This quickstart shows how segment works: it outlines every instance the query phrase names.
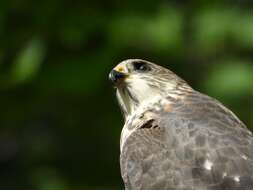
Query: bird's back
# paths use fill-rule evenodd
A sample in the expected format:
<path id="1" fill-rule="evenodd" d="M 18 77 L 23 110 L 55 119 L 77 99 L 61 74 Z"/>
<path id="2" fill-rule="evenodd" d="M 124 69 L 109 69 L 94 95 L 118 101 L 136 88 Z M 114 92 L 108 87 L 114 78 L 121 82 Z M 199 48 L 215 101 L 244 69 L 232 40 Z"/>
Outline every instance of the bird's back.
<path id="1" fill-rule="evenodd" d="M 127 190 L 248 190 L 253 189 L 253 138 L 251 133 L 235 115 L 217 101 L 209 97 L 194 91 L 192 93 L 186 94 L 181 98 L 166 97 L 166 104 L 160 104 L 161 110 L 153 109 L 146 110 L 149 114 L 153 112 L 154 118 L 149 118 L 139 126 L 125 126 L 135 129 L 124 143 L 121 153 L 121 168 L 122 174 Z"/>

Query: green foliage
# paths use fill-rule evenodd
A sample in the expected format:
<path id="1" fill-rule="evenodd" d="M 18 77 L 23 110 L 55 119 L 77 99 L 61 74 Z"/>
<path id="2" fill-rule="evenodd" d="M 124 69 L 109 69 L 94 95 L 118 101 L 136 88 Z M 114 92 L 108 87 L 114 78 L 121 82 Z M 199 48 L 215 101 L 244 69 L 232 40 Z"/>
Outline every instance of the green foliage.
<path id="1" fill-rule="evenodd" d="M 58 175 L 57 176 L 57 172 L 56 172 L 51 169 L 47 169 L 43 168 L 45 169 L 41 169 L 37 171 L 36 171 L 33 177 L 35 179 L 33 179 L 35 183 L 35 187 L 39 190 L 70 190 L 70 189 L 66 183 L 67 182 Z"/>
<path id="2" fill-rule="evenodd" d="M 175 9 L 173 9 L 168 6 L 163 6 L 155 13 L 148 15 L 143 15 L 139 14 L 133 15 L 129 15 L 127 14 L 115 19 L 112 23 L 111 27 L 110 36 L 114 43 L 119 43 L 123 46 L 127 46 L 151 49 L 153 51 L 165 51 L 165 52 L 178 50 L 178 49 L 182 44 L 182 13 Z"/>
<path id="3" fill-rule="evenodd" d="M 195 29 L 194 37 L 198 46 L 208 52 L 215 52 L 219 50 L 228 44 L 233 43 L 241 47 L 249 48 L 253 48 L 253 25 L 252 21 L 253 17 L 253 14 L 245 11 L 229 7 L 215 7 L 213 8 L 209 8 L 202 10 L 200 10 L 198 14 L 196 14 L 194 21 L 194 31 Z"/>
<path id="4" fill-rule="evenodd" d="M 28 44 L 20 53 L 16 58 L 14 62 L 12 71 L 13 81 L 17 83 L 27 82 L 28 81 L 33 79 L 39 70 L 44 57 L 45 51 L 44 45 L 43 45 L 42 41 L 41 41 L 37 39 L 31 39 L 31 40 Z"/>
<path id="5" fill-rule="evenodd" d="M 225 60 L 225 61 L 220 62 L 220 65 L 215 66 L 210 74 L 208 79 L 206 80 L 207 82 L 206 87 L 210 93 L 214 94 L 217 96 L 226 97 L 234 99 L 239 98 L 245 96 L 252 95 L 253 91 L 252 87 L 253 81 L 253 66 L 246 62 L 232 60 L 230 61 Z"/>
<path id="6" fill-rule="evenodd" d="M 116 100 L 114 90 L 107 80 L 108 74 L 117 63 L 127 58 L 143 58 L 165 65 L 177 73 L 187 81 L 196 89 L 207 93 L 217 98 L 234 111 L 249 127 L 253 127 L 253 87 L 253 69 L 252 64 L 253 56 L 253 23 L 252 2 L 239 3 L 222 0 L 211 3 L 208 1 L 192 2 L 174 1 L 176 2 L 131 1 L 127 3 L 114 1 L 62 1 L 56 0 L 34 1 L 14 1 L 0 1 L 0 102 L 2 109 L 0 109 L 0 162 L 1 168 L 0 189 L 71 190 L 110 190 L 123 189 L 118 160 L 119 154 L 119 143 L 120 133 L 123 122 Z"/>

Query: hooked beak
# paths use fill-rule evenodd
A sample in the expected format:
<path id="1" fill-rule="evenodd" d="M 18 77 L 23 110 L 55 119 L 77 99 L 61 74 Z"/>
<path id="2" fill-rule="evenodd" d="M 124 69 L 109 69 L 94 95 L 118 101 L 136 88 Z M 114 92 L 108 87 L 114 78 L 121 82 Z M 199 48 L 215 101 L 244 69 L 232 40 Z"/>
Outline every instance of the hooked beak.
<path id="1" fill-rule="evenodd" d="M 122 72 L 117 71 L 114 69 L 110 72 L 109 76 L 109 80 L 114 84 L 118 84 L 120 82 L 124 81 L 124 80 L 127 76 L 127 74 Z"/>

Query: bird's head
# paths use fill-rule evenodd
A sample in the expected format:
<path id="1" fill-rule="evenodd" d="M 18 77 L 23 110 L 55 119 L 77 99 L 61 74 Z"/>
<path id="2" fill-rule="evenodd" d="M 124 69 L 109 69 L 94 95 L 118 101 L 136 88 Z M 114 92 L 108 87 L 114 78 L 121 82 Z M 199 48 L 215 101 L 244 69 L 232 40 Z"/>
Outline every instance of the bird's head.
<path id="1" fill-rule="evenodd" d="M 121 108 L 124 114 L 125 118 L 133 113 L 139 106 L 148 104 L 152 102 L 157 101 L 162 98 L 174 93 L 181 87 L 185 87 L 190 88 L 187 83 L 171 71 L 163 67 L 147 61 L 139 59 L 128 59 L 118 64 L 109 74 L 109 78 L 114 84 L 117 89 L 117 98 L 119 102 Z"/>

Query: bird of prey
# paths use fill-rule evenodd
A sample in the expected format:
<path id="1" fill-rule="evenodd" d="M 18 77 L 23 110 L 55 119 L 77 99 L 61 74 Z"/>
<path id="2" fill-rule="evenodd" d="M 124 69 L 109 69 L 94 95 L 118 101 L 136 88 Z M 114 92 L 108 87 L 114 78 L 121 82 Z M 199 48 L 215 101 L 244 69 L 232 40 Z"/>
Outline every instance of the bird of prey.
<path id="1" fill-rule="evenodd" d="M 186 82 L 171 71 L 165 68 L 150 62 L 139 59 L 130 59 L 121 62 L 113 69 L 109 75 L 110 80 L 115 84 L 117 90 L 116 95 L 125 119 L 125 124 L 122 130 L 120 144 L 121 153 L 120 158 L 121 172 L 126 190 L 253 190 L 253 138 L 252 134 L 233 112 L 227 108 L 218 101 L 191 88 Z"/>

